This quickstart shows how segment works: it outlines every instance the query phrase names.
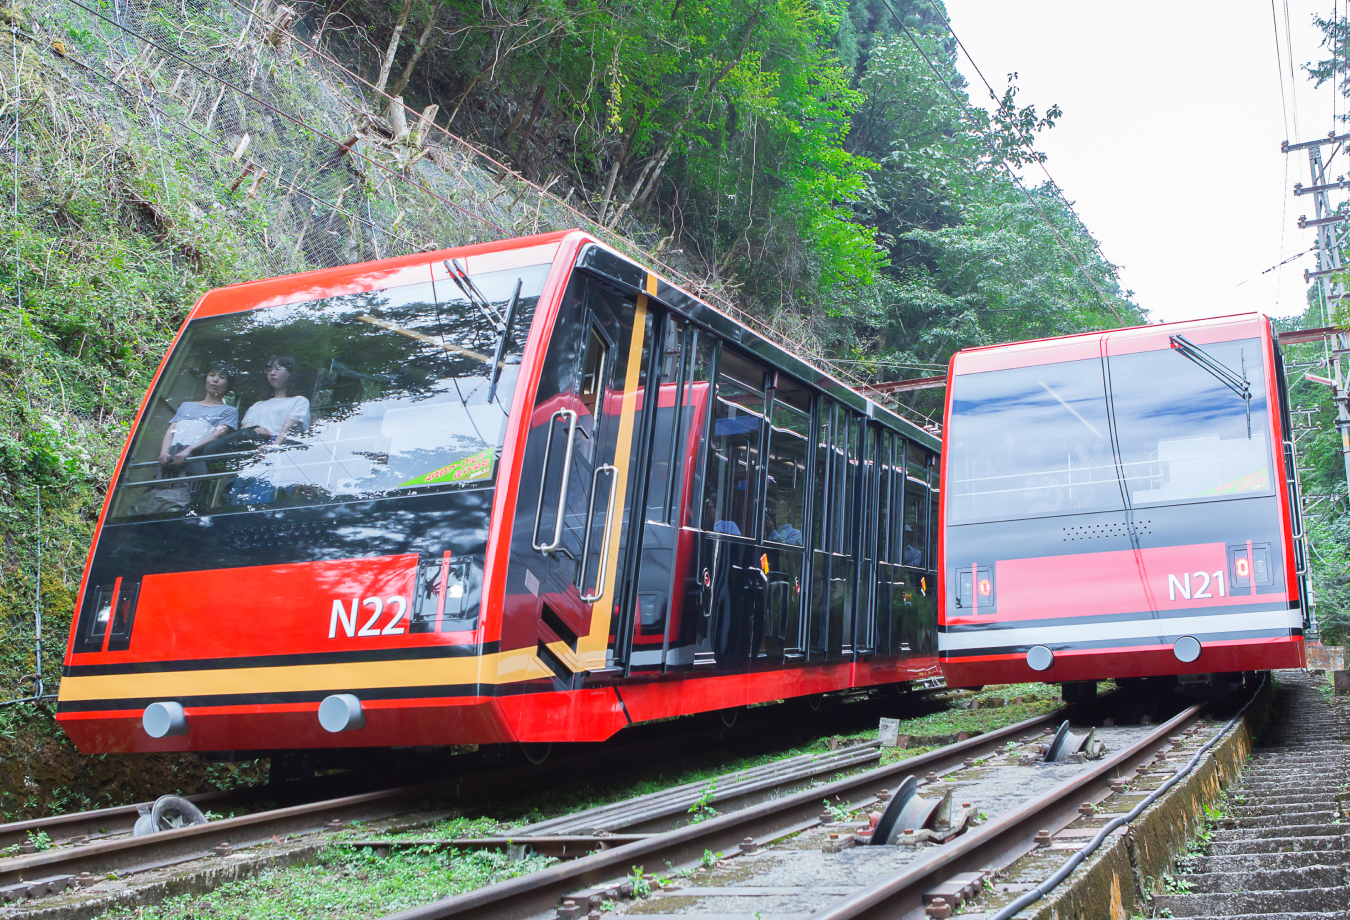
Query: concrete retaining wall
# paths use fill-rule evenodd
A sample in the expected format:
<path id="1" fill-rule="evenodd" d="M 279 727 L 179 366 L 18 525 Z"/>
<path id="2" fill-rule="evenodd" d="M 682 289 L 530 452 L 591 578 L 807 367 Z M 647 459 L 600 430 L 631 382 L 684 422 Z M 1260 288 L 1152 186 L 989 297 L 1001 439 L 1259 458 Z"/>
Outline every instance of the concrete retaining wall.
<path id="1" fill-rule="evenodd" d="M 1052 920 L 1128 920 L 1132 916 L 1146 913 L 1153 887 L 1165 872 L 1174 872 L 1175 861 L 1203 825 L 1203 806 L 1214 806 L 1239 775 L 1252 750 L 1255 735 L 1267 717 L 1272 695 L 1269 681 L 1242 720 L 1210 751 L 1189 775 L 1134 821 L 1125 835 L 1111 837 L 1049 897 L 1023 911 L 1018 917 Z"/>

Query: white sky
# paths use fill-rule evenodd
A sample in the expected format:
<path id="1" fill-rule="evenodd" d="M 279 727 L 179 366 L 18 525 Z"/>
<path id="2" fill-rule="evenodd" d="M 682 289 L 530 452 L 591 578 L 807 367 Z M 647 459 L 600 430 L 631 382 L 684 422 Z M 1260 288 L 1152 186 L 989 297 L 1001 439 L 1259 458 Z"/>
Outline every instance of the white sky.
<path id="1" fill-rule="evenodd" d="M 1301 313 L 1305 291 L 1301 270 L 1317 268 L 1311 254 L 1267 274 L 1262 271 L 1316 243 L 1313 230 L 1299 231 L 1296 218 L 1315 213 L 1311 196 L 1293 197 L 1293 183 L 1309 184 L 1307 153 L 1281 154 L 1279 143 L 1350 131 L 1350 126 L 1332 122 L 1350 103 L 1334 97 L 1329 84 L 1316 91 L 1300 67 L 1322 56 L 1312 13 L 1332 14 L 1333 1 L 1287 0 L 1294 68 L 1292 89 L 1285 43 L 1284 2 L 1275 3 L 1286 108 L 1282 110 L 1271 5 L 1267 1 L 1219 4 L 1186 0 L 1104 3 L 1075 0 L 945 0 L 954 30 L 1000 95 L 1010 72 L 1018 72 L 1019 104 L 1035 104 L 1039 113 L 1057 102 L 1066 114 L 1054 129 L 1042 134 L 1038 146 L 1050 156 L 1046 165 L 1139 302 L 1156 323 L 1253 310 L 1281 316 Z M 985 88 L 963 55 L 959 63 L 973 101 L 988 102 Z M 1350 152 L 1343 151 L 1330 166 L 1330 175 L 1350 174 Z M 1044 180 L 1039 168 L 1022 173 L 1030 181 Z"/>

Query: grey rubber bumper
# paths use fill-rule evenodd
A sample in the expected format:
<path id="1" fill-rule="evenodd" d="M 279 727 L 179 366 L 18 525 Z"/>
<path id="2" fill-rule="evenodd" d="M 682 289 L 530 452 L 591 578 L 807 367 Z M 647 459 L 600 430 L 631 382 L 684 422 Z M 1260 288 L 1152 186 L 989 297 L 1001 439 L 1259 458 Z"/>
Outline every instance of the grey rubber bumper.
<path id="1" fill-rule="evenodd" d="M 330 733 L 360 730 L 365 724 L 365 718 L 360 700 L 353 694 L 335 694 L 327 697 L 320 704 L 318 715 L 321 726 Z"/>
<path id="2" fill-rule="evenodd" d="M 142 723 L 145 732 L 151 737 L 157 739 L 172 736 L 186 735 L 189 730 L 188 722 L 183 708 L 180 703 L 169 701 L 151 703 L 143 712 Z"/>

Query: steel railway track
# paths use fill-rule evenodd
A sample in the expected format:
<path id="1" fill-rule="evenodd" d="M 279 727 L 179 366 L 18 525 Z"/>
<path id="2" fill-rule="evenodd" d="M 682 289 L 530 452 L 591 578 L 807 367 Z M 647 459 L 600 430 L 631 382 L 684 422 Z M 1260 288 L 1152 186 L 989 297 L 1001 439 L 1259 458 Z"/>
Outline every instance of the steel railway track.
<path id="1" fill-rule="evenodd" d="M 384 920 L 438 920 L 442 918 L 485 918 L 584 917 L 588 909 L 621 888 L 623 879 L 634 867 L 665 875 L 671 866 L 696 865 L 706 851 L 721 852 L 725 860 L 754 854 L 797 835 L 833 829 L 831 815 L 821 813 L 821 799 L 840 800 L 848 811 L 868 808 L 885 788 L 894 788 L 905 775 L 928 775 L 930 783 L 1002 748 L 1008 741 L 1048 727 L 1064 717 L 1058 712 L 973 738 L 906 761 L 790 794 L 696 824 L 649 835 L 616 834 L 604 849 L 532 874 L 391 915 Z M 1100 761 L 1088 763 L 1072 777 L 942 846 L 913 851 L 915 859 L 869 884 L 828 884 L 817 891 L 832 894 L 833 903 L 815 913 L 813 920 L 925 916 L 925 902 L 939 892 L 958 892 L 957 899 L 969 896 L 985 873 L 1000 870 L 1047 843 L 1063 845 L 1056 833 L 1078 840 L 1092 822 L 1079 810 L 1084 803 L 1098 804 L 1119 792 L 1120 781 L 1161 756 L 1162 767 L 1178 735 L 1197 723 L 1203 706 L 1187 708 Z M 538 843 L 540 851 L 573 855 L 587 844 L 583 838 L 531 837 L 542 830 L 558 834 L 588 823 L 580 816 L 567 824 L 523 829 L 510 840 L 516 846 Z M 628 831 L 648 820 L 639 803 L 619 827 Z M 742 887 L 744 894 L 770 898 L 789 889 Z M 662 897 L 699 897 L 698 887 L 662 893 Z M 642 916 L 662 914 L 659 900 L 642 904 Z M 674 914 L 692 909 L 687 903 L 670 905 Z M 854 827 L 840 825 L 839 831 L 850 836 Z M 476 845 L 502 845 L 505 841 L 487 840 Z M 729 889 L 709 894 L 737 895 Z"/>
<path id="2" fill-rule="evenodd" d="M 21 845 L 41 831 L 57 846 L 0 860 L 0 904 L 51 894 L 100 881 L 112 873 L 122 877 L 230 852 L 236 854 L 283 837 L 313 835 L 352 823 L 377 821 L 426 812 L 428 821 L 453 802 L 498 798 L 514 789 L 537 790 L 613 771 L 616 757 L 638 762 L 655 757 L 669 757 L 672 744 L 680 744 L 684 753 L 754 746 L 772 738 L 778 743 L 820 727 L 791 705 L 761 711 L 759 720 L 732 733 L 711 720 L 699 730 L 653 731 L 622 744 L 565 752 L 542 769 L 525 764 L 511 767 L 488 763 L 459 775 L 436 781 L 326 798 L 139 837 L 130 835 L 140 809 L 134 805 L 49 817 L 0 825 L 0 847 Z M 745 771 L 716 795 L 718 803 L 754 801 L 756 796 L 811 782 L 822 774 L 867 767 L 880 757 L 876 744 L 847 747 L 809 765 L 804 758 Z M 265 789 L 189 797 L 200 807 L 227 807 L 269 794 Z M 667 807 L 687 809 L 688 790 L 667 801 Z M 333 792 L 333 784 L 311 783 L 311 796 Z M 863 703 L 859 715 L 870 722 L 872 709 Z"/>

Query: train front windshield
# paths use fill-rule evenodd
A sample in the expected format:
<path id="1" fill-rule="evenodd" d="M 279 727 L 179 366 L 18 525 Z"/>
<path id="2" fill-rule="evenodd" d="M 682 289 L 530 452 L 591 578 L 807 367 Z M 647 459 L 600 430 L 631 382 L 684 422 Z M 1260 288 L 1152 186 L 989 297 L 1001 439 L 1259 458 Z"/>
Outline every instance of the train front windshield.
<path id="1" fill-rule="evenodd" d="M 1272 451 L 1261 342 L 1254 338 L 1203 345 L 1203 353 L 1250 386 L 1250 403 L 1227 384 L 1215 370 L 1170 349 L 955 376 L 949 432 L 948 525 L 1110 511 L 1177 503 L 1272 494 Z"/>
<path id="2" fill-rule="evenodd" d="M 481 485 L 492 480 L 527 333 L 549 266 L 474 275 L 469 295 L 448 280 L 345 295 L 194 320 L 177 345 L 145 410 L 107 519 L 119 523 L 364 500 Z"/>

